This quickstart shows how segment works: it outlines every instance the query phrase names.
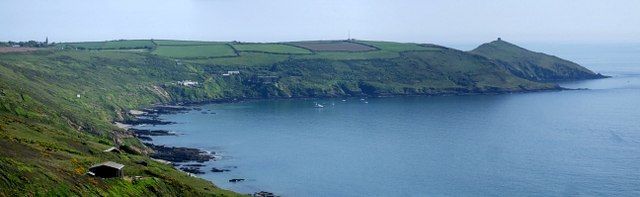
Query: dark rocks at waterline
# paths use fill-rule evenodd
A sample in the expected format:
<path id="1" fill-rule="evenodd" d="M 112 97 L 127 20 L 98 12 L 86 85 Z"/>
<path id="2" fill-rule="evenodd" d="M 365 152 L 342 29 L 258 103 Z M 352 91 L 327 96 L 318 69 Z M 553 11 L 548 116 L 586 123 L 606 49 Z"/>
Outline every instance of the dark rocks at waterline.
<path id="1" fill-rule="evenodd" d="M 181 166 L 196 167 L 203 167 L 206 165 L 202 164 L 184 164 Z"/>
<path id="2" fill-rule="evenodd" d="M 252 195 L 254 197 L 277 197 L 274 193 L 263 191 L 259 191 L 261 192 L 257 192 Z"/>
<path id="3" fill-rule="evenodd" d="M 149 142 L 154 140 L 149 136 L 173 136 L 177 135 L 173 132 L 165 130 L 156 130 L 138 129 L 132 128 L 128 130 L 132 132 L 133 132 L 135 137 L 136 136 L 139 139 L 143 141 L 146 141 Z"/>
<path id="4" fill-rule="evenodd" d="M 201 168 L 197 167 L 190 167 L 186 166 L 188 167 L 180 167 L 180 170 L 190 173 L 195 174 L 204 174 L 204 172 L 199 169 Z"/>
<path id="5" fill-rule="evenodd" d="M 174 124 L 174 122 L 163 121 L 155 118 L 150 119 L 144 118 L 135 118 L 137 119 L 127 120 L 123 121 L 124 124 L 135 125 L 140 125 L 144 124 L 153 125 L 165 125 Z"/>
<path id="6" fill-rule="evenodd" d="M 230 168 L 235 169 L 239 167 L 236 166 L 225 166 L 223 167 L 229 169 Z"/>
<path id="7" fill-rule="evenodd" d="M 139 136 L 174 136 L 177 135 L 173 132 L 165 130 L 156 130 L 138 129 L 132 128 L 128 130 L 131 131 L 135 134 Z"/>
<path id="8" fill-rule="evenodd" d="M 182 113 L 186 112 L 190 110 L 190 108 L 179 106 L 161 105 L 163 106 L 156 106 L 152 108 L 144 109 L 141 110 L 145 112 L 150 116 L 154 116 L 160 114 L 173 114 Z"/>
<path id="9" fill-rule="evenodd" d="M 241 178 L 239 179 L 231 179 L 228 181 L 233 183 L 245 181 L 246 180 Z"/>
<path id="10" fill-rule="evenodd" d="M 155 145 L 148 143 L 144 143 L 149 147 L 155 151 L 155 153 L 151 154 L 151 157 L 168 161 L 175 162 L 188 162 L 192 161 L 201 162 L 205 162 L 215 158 L 213 155 L 201 150 L 195 148 L 177 147 L 168 147 L 160 145 Z"/>
<path id="11" fill-rule="evenodd" d="M 223 172 L 227 172 L 231 170 L 226 169 L 221 169 L 214 167 L 211 169 L 211 172 L 217 172 L 215 173 Z"/>

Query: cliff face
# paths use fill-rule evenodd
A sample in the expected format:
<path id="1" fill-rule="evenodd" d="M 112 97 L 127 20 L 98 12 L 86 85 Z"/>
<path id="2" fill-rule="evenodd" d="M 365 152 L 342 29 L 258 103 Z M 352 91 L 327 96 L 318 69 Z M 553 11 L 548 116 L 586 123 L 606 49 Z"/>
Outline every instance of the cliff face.
<path id="1" fill-rule="evenodd" d="M 543 53 L 535 52 L 528 50 L 508 42 L 499 39 L 492 42 L 483 44 L 470 52 L 476 54 L 486 57 L 495 61 L 503 66 L 516 76 L 530 80 L 542 82 L 548 82 L 574 80 L 591 79 L 604 78 L 605 76 L 593 72 L 573 62 L 549 55 Z"/>

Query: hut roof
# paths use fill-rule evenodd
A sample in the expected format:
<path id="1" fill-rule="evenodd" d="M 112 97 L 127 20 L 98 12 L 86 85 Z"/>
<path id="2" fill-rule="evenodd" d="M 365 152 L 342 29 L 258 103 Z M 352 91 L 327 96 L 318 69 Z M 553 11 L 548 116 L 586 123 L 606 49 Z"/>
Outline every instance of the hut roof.
<path id="1" fill-rule="evenodd" d="M 106 162 L 100 163 L 93 166 L 90 168 L 93 168 L 101 166 L 106 166 L 118 169 L 122 169 L 124 166 L 123 164 L 115 163 L 117 162 L 108 161 Z"/>

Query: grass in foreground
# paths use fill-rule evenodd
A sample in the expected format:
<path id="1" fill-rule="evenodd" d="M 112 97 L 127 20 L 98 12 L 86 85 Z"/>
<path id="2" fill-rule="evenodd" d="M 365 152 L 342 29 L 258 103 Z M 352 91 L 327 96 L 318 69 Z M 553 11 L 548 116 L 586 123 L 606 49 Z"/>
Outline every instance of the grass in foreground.
<path id="1" fill-rule="evenodd" d="M 0 175 L 0 194 L 32 196 L 180 196 L 208 196 L 221 195 L 232 196 L 237 194 L 216 187 L 206 180 L 192 177 L 167 165 L 158 163 L 141 154 L 145 150 L 135 138 L 113 126 L 112 122 L 127 115 L 122 111 L 169 100 L 156 88 L 165 82 L 188 79 L 194 79 L 198 72 L 182 66 L 177 67 L 176 62 L 166 59 L 159 59 L 147 54 L 109 51 L 43 51 L 28 53 L 0 54 Z M 124 164 L 125 179 L 101 179 L 88 176 L 84 174 L 90 166 L 104 161 L 113 161 Z M 109 147 L 118 145 L 131 147 L 134 152 L 119 154 L 101 152 Z M 136 164 L 140 161 L 146 161 L 148 166 Z M 135 176 L 143 177 L 136 181 L 131 178 Z"/>

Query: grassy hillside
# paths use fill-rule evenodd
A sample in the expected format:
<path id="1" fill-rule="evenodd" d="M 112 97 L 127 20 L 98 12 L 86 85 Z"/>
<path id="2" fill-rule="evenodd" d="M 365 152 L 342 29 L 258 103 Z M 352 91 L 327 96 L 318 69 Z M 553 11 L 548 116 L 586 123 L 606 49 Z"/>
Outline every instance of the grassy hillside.
<path id="1" fill-rule="evenodd" d="M 141 153 L 144 147 L 129 134 L 112 126 L 111 121 L 124 118 L 123 110 L 159 102 L 167 102 L 171 99 L 163 96 L 154 87 L 166 81 L 173 81 L 177 79 L 195 79 L 200 75 L 188 67 L 176 65 L 174 61 L 154 58 L 136 53 L 81 51 L 44 51 L 40 52 L 12 54 L 0 54 L 0 147 L 0 175 L 0 194 L 43 195 L 119 195 L 136 196 L 159 195 L 235 195 L 230 192 L 219 189 L 207 181 L 189 176 L 184 173 L 174 170 L 171 166 L 155 162 Z M 129 177 L 142 176 L 142 180 L 120 179 L 103 180 L 83 175 L 89 166 L 107 160 L 115 161 L 126 165 L 124 172 Z M 140 150 L 139 154 L 128 153 L 124 154 L 104 153 L 105 148 L 118 145 Z M 148 167 L 135 163 L 140 161 L 149 162 Z"/>
<path id="2" fill-rule="evenodd" d="M 376 49 L 363 51 L 314 51 L 292 46 L 287 43 L 251 44 L 187 41 L 151 40 L 145 41 L 119 41 L 112 43 L 63 43 L 64 47 L 74 45 L 79 48 L 56 47 L 46 50 L 18 53 L 0 53 L 0 175 L 0 194 L 44 195 L 53 194 L 88 196 L 101 195 L 124 195 L 128 196 L 169 195 L 199 196 L 206 195 L 235 195 L 234 193 L 217 188 L 210 182 L 189 176 L 169 166 L 152 161 L 146 154 L 150 151 L 128 132 L 114 127 L 112 123 L 130 118 L 125 111 L 162 103 L 173 103 L 251 99 L 359 96 L 469 94 L 519 92 L 559 89 L 556 84 L 538 82 L 515 75 L 508 62 L 434 45 L 350 40 L 350 44 L 361 44 Z M 122 179 L 103 180 L 83 175 L 89 166 L 107 160 L 115 161 L 126 165 L 124 172 L 127 177 L 142 176 L 142 180 Z M 110 47 L 147 47 L 152 43 L 151 52 L 112 51 Z M 106 153 L 101 151 L 111 146 L 124 147 L 131 151 L 122 154 Z M 181 86 L 176 81 L 189 80 L 199 82 L 197 86 Z M 222 75 L 233 70 L 241 74 Z M 139 165 L 138 161 L 147 161 L 149 166 Z"/>
<path id="3" fill-rule="evenodd" d="M 603 76 L 595 73 L 575 63 L 553 56 L 542 53 L 533 52 L 502 40 L 498 40 L 484 44 L 471 51 L 473 53 L 495 60 L 504 65 L 514 74 L 520 77 L 536 81 L 562 81 L 567 80 L 590 79 L 602 78 Z"/>

